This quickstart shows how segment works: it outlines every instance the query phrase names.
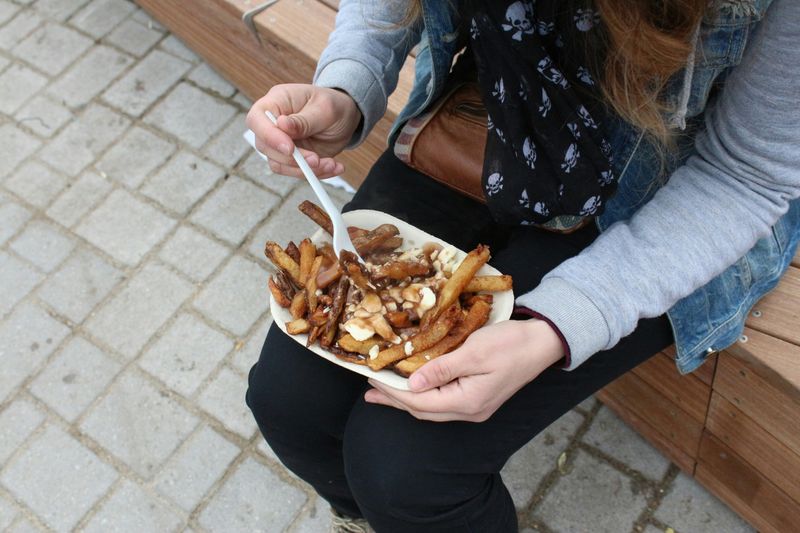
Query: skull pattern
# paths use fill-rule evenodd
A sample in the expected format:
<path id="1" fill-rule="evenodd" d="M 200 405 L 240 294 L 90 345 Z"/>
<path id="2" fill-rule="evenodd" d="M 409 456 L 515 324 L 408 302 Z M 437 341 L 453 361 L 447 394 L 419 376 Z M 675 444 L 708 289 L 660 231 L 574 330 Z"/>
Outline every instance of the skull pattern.
<path id="1" fill-rule="evenodd" d="M 523 156 L 527 164 L 531 169 L 535 169 L 535 165 L 537 158 L 537 154 L 536 147 L 533 141 L 530 137 L 527 137 L 523 144 Z"/>
<path id="2" fill-rule="evenodd" d="M 513 32 L 511 38 L 517 41 L 521 41 L 523 35 L 530 35 L 534 33 L 534 26 L 531 20 L 533 13 L 533 7 L 530 2 L 516 1 L 510 5 L 506 11 L 505 19 L 506 23 L 501 26 L 507 32 Z"/>
<path id="3" fill-rule="evenodd" d="M 578 9 L 574 17 L 574 21 L 578 30 L 584 32 L 591 30 L 596 25 L 600 23 L 600 16 L 598 12 L 590 8 Z"/>
<path id="4" fill-rule="evenodd" d="M 566 173 L 570 173 L 572 169 L 576 167 L 580 154 L 578 147 L 576 143 L 571 143 L 565 153 L 564 160 L 561 165 L 561 169 Z"/>
<path id="5" fill-rule="evenodd" d="M 561 71 L 553 64 L 549 56 L 547 56 L 539 61 L 537 68 L 542 75 L 551 82 L 565 89 L 569 87 L 568 81 Z"/>
<path id="6" fill-rule="evenodd" d="M 500 173 L 496 172 L 488 176 L 485 189 L 488 196 L 492 196 L 498 193 L 503 189 L 503 177 Z"/>

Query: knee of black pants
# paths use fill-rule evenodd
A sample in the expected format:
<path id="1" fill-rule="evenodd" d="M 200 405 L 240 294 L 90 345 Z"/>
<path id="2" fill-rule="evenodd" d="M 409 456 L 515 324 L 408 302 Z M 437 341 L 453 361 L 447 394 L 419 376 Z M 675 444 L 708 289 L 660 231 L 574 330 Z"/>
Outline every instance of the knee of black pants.
<path id="1" fill-rule="evenodd" d="M 351 415 L 345 432 L 343 449 L 347 481 L 359 508 L 377 531 L 516 531 L 516 516 L 511 499 L 498 474 L 486 471 L 478 464 L 460 464 L 457 442 L 447 442 L 446 433 L 434 434 L 432 439 L 419 425 L 435 423 L 417 421 L 405 412 L 359 402 Z M 487 519 L 494 523 L 487 527 Z"/>

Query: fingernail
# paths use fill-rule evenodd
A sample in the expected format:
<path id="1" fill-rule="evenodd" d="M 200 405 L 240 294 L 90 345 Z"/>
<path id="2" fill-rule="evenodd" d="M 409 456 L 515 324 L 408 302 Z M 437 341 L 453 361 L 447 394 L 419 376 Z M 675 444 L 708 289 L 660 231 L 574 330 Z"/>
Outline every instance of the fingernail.
<path id="1" fill-rule="evenodd" d="M 375 394 L 373 389 L 370 389 L 365 393 L 364 398 L 366 402 L 370 403 L 374 403 L 375 398 Z"/>
<path id="2" fill-rule="evenodd" d="M 426 379 L 424 375 L 420 374 L 413 374 L 409 379 L 409 385 L 410 389 L 414 391 L 424 389 L 426 388 L 428 384 Z"/>
<path id="3" fill-rule="evenodd" d="M 291 155 L 292 151 L 289 145 L 285 143 L 283 143 L 278 146 L 279 151 L 284 154 L 287 155 Z"/>

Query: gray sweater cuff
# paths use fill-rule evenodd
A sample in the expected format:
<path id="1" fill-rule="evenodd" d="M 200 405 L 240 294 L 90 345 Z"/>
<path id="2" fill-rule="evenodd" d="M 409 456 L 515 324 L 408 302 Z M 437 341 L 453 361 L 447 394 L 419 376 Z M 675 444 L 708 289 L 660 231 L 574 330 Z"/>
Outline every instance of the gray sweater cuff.
<path id="1" fill-rule="evenodd" d="M 551 320 L 558 327 L 569 347 L 570 353 L 569 364 L 563 368 L 572 371 L 597 352 L 606 348 L 610 338 L 609 328 L 603 315 L 594 303 L 584 293 L 562 278 L 546 278 L 533 290 L 516 298 L 516 303 L 537 312 Z"/>
<path id="2" fill-rule="evenodd" d="M 354 148 L 363 142 L 369 134 L 374 126 L 383 116 L 386 109 L 388 98 L 384 93 L 381 85 L 371 71 L 361 62 L 351 59 L 336 59 L 318 70 L 314 80 L 314 85 L 321 87 L 340 89 L 352 97 L 362 114 L 363 119 L 360 127 L 356 131 L 347 147 L 349 149 Z"/>

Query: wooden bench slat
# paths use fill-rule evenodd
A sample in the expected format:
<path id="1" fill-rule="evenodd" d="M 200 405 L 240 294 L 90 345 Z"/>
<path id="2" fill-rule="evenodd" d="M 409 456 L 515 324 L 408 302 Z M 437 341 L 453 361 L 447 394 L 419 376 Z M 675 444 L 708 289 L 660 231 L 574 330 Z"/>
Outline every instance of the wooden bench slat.
<path id="1" fill-rule="evenodd" d="M 747 326 L 754 329 L 799 346 L 800 344 L 800 296 L 800 268 L 790 267 L 785 274 L 776 288 L 759 301 L 754 307 L 754 311 L 760 311 L 760 316 L 755 316 L 751 313 L 747 321 Z"/>
<path id="2" fill-rule="evenodd" d="M 711 392 L 711 387 L 692 374 L 682 376 L 676 371 L 674 359 L 665 353 L 660 353 L 633 369 L 633 372 L 649 385 L 687 412 L 693 418 L 702 424 L 705 419 Z"/>
<path id="3" fill-rule="evenodd" d="M 800 456 L 800 399 L 788 395 L 782 390 L 775 387 L 758 373 L 757 367 L 730 354 L 723 354 L 720 358 L 714 383 L 714 390 L 753 420 L 763 429 Z"/>
<path id="4" fill-rule="evenodd" d="M 797 252 L 794 257 L 794 258 L 791 263 L 794 266 L 800 268 L 800 247 L 799 247 Z"/>
<path id="5" fill-rule="evenodd" d="M 708 432 L 704 432 L 700 448 L 699 460 L 696 469 L 695 478 L 709 490 L 724 501 L 762 533 L 782 533 L 796 530 L 797 518 L 800 514 L 800 506 L 731 449 Z"/>
<path id="6" fill-rule="evenodd" d="M 800 501 L 800 477 L 796 476 L 800 468 L 800 456 L 780 442 L 755 421 L 719 394 L 715 392 L 712 396 L 706 428 L 713 435 L 732 449 L 796 502 Z M 782 405 L 776 405 L 774 409 L 781 409 Z"/>
<path id="7" fill-rule="evenodd" d="M 747 342 L 740 341 L 729 347 L 728 351 L 739 358 L 752 364 L 757 368 L 759 374 L 773 386 L 784 392 L 788 396 L 797 400 L 800 396 L 800 347 L 773 337 L 769 335 L 746 327 L 744 333 L 747 338 Z"/>
<path id="8" fill-rule="evenodd" d="M 704 424 L 693 419 L 690 415 L 633 373 L 627 373 L 602 389 L 610 394 L 615 402 L 622 409 L 614 411 L 626 420 L 631 420 L 633 415 L 645 421 L 666 441 L 671 443 L 692 458 L 696 457 L 702 430 Z"/>

